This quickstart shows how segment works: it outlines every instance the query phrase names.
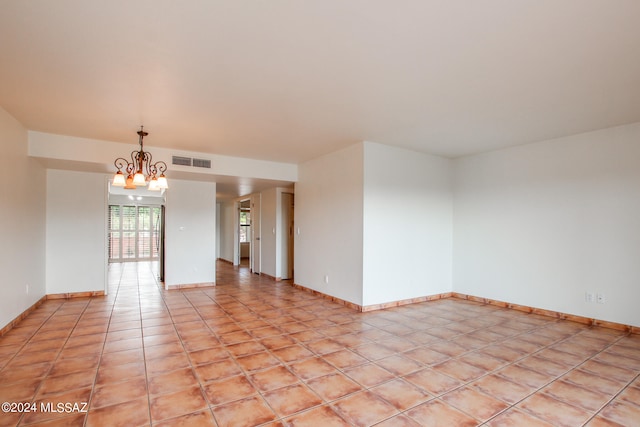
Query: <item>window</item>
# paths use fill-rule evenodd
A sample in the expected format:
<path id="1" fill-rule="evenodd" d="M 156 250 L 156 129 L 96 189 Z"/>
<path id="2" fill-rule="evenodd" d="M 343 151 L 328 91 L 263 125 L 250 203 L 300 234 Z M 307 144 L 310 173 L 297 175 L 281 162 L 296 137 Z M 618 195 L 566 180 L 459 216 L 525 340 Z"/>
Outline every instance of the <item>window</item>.
<path id="1" fill-rule="evenodd" d="M 240 243 L 246 242 L 250 242 L 250 224 L 251 226 L 250 212 L 247 208 L 247 210 L 241 209 L 240 214 Z"/>
<path id="2" fill-rule="evenodd" d="M 115 262 L 157 259 L 159 255 L 161 211 L 160 206 L 134 206 L 110 205 L 108 222 L 109 230 L 109 262 Z"/>

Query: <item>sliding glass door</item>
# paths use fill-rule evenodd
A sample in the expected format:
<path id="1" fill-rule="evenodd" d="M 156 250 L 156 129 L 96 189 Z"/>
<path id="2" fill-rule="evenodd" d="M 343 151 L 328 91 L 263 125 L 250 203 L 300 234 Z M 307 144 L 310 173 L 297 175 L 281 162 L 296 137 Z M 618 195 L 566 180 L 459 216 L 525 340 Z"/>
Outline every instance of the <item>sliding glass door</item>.
<path id="1" fill-rule="evenodd" d="M 109 205 L 109 230 L 109 262 L 140 261 L 159 259 L 161 240 L 162 217 L 161 206 L 113 205 Z"/>

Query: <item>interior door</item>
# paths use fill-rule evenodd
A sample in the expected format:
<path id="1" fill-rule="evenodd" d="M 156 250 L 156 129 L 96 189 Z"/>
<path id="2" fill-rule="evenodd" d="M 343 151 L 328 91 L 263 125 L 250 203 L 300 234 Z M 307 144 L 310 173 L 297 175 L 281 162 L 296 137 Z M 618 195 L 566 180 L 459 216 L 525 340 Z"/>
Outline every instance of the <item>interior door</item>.
<path id="1" fill-rule="evenodd" d="M 238 243 L 236 248 L 237 252 L 235 255 L 235 259 L 237 259 L 237 265 L 241 265 L 242 247 L 242 241 L 241 237 L 242 231 L 242 219 L 241 221 L 242 211 L 241 205 L 240 201 L 237 205 L 236 215 L 237 229 L 236 228 L 237 241 Z"/>
<path id="2" fill-rule="evenodd" d="M 281 198 L 281 214 L 282 216 L 280 233 L 282 245 L 281 260 L 281 271 L 282 279 L 293 279 L 293 218 L 294 220 L 293 211 L 293 194 L 289 193 L 282 193 Z"/>
<path id="3" fill-rule="evenodd" d="M 164 282 L 165 270 L 165 210 L 165 206 L 161 204 L 160 208 L 159 229 L 158 243 L 159 267 L 158 275 L 158 279 L 160 282 Z"/>
<path id="4" fill-rule="evenodd" d="M 294 196 L 292 193 L 289 206 L 289 221 L 288 250 L 288 269 L 289 279 L 294 279 L 294 232 L 295 234 L 294 226 L 295 228 L 294 219 Z"/>
<path id="5" fill-rule="evenodd" d="M 261 270 L 261 215 L 260 211 L 261 205 L 261 194 L 256 194 L 251 197 L 251 228 L 252 232 L 251 257 L 251 270 L 253 273 L 260 274 Z"/>

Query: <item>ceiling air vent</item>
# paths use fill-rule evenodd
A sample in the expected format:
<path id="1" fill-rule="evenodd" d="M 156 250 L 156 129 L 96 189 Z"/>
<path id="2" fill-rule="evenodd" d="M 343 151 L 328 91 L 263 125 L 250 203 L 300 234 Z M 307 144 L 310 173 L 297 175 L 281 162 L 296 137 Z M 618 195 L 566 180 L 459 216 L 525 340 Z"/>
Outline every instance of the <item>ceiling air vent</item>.
<path id="1" fill-rule="evenodd" d="M 176 156 L 172 156 L 172 164 L 176 165 L 187 166 L 191 166 L 192 164 L 192 159 L 188 157 Z"/>
<path id="2" fill-rule="evenodd" d="M 193 160 L 192 164 L 194 167 L 207 168 L 211 168 L 211 160 L 205 159 L 203 159 L 193 158 Z"/>

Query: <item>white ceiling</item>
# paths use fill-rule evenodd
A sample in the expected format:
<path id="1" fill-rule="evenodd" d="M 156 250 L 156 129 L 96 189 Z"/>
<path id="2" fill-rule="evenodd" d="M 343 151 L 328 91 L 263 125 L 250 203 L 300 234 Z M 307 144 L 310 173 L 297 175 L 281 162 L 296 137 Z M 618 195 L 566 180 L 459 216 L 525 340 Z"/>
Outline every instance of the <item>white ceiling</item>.
<path id="1" fill-rule="evenodd" d="M 398 0 L 281 0 L 259 1 L 216 0 L 1 0 L 0 5 L 0 105 L 31 130 L 136 144 L 139 124 L 149 131 L 148 145 L 285 162 L 298 163 L 365 139 L 451 157 L 640 121 L 640 0 Z"/>

